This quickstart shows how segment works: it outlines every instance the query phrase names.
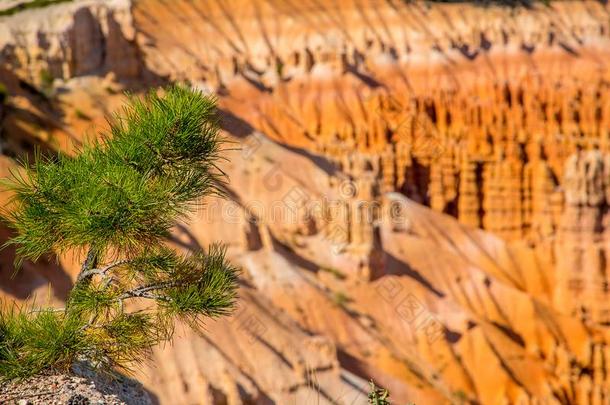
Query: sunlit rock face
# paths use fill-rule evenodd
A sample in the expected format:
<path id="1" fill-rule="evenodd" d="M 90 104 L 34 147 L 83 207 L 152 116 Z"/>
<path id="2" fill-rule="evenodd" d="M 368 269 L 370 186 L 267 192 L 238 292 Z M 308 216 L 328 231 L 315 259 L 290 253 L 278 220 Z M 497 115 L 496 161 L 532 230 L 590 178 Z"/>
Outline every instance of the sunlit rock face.
<path id="1" fill-rule="evenodd" d="M 307 1 L 289 5 L 270 2 L 241 2 L 213 3 L 185 1 L 170 5 L 144 1 L 135 7 L 135 20 L 142 33 L 142 52 L 154 72 L 221 92 L 223 106 L 255 129 L 284 145 L 302 148 L 325 158 L 349 179 L 362 183 L 357 190 L 374 198 L 391 191 L 399 191 L 411 199 L 457 218 L 460 223 L 487 230 L 508 241 L 521 241 L 542 248 L 560 271 L 555 286 L 557 308 L 569 313 L 579 313 L 599 323 L 610 321 L 604 302 L 608 302 L 608 271 L 604 241 L 608 187 L 610 100 L 607 60 L 609 50 L 607 9 L 597 3 L 563 3 L 531 10 L 450 5 L 436 6 L 404 5 L 399 2 L 342 2 L 330 6 Z M 353 244 L 370 239 L 371 232 L 351 223 L 349 214 L 346 226 Z M 204 45 L 213 37 L 214 49 Z"/>
<path id="2" fill-rule="evenodd" d="M 140 377 L 162 403 L 330 403 L 365 403 L 369 378 L 390 389 L 396 403 L 569 404 L 603 404 L 610 401 L 610 319 L 608 206 L 610 202 L 610 31 L 609 8 L 598 2 L 557 2 L 525 8 L 455 4 L 409 4 L 398 0 L 283 1 L 140 0 L 136 1 L 81 1 L 18 14 L 0 21 L 0 79 L 14 96 L 2 110 L 4 154 L 11 157 L 27 152 L 34 144 L 67 151 L 95 129 L 106 128 L 102 116 L 120 106 L 124 88 L 137 92 L 160 83 L 179 80 L 218 95 L 223 132 L 233 142 L 222 167 L 230 177 L 227 200 L 212 199 L 175 233 L 174 244 L 189 249 L 220 240 L 228 245 L 231 258 L 244 268 L 241 307 L 231 319 L 211 323 L 204 337 L 185 332 L 174 344 L 155 352 L 156 367 L 140 372 Z M 2 256 L 2 293 L 22 299 L 50 279 L 60 300 L 76 260 L 61 258 L 61 269 L 31 266 L 20 282 L 4 276 L 11 266 Z M 53 98 L 42 98 L 34 90 L 49 85 L 47 75 L 55 77 Z"/>
<path id="3" fill-rule="evenodd" d="M 47 77 L 66 79 L 78 76 L 104 73 L 110 71 L 124 78 L 137 77 L 140 71 L 138 63 L 137 48 L 132 44 L 135 34 L 131 12 L 131 0 L 113 0 L 105 1 L 86 0 L 82 1 L 61 3 L 54 7 L 48 7 L 15 14 L 9 18 L 4 18 L 0 27 L 0 64 L 37 85 Z"/>

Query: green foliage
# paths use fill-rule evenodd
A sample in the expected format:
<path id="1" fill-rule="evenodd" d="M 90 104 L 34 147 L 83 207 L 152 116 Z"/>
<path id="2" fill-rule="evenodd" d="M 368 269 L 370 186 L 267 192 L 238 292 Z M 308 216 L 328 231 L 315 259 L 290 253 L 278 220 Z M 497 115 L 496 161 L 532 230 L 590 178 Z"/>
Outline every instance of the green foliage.
<path id="1" fill-rule="evenodd" d="M 368 400 L 370 404 L 375 405 L 391 405 L 389 398 L 389 394 L 388 390 L 376 386 L 374 382 L 370 380 L 370 390 L 368 396 Z"/>
<path id="2" fill-rule="evenodd" d="M 224 176 L 216 167 L 221 145 L 215 113 L 215 100 L 198 92 L 178 85 L 167 89 L 163 97 L 153 91 L 141 99 L 131 98 L 127 107 L 111 121 L 111 128 L 102 140 L 83 147 L 75 157 L 61 155 L 54 159 L 37 158 L 31 163 L 27 162 L 5 182 L 15 195 L 3 215 L 16 236 L 7 243 L 16 245 L 19 261 L 26 259 L 35 260 L 48 253 L 87 252 L 85 261 L 64 310 L 59 312 L 44 310 L 38 313 L 11 310 L 0 313 L 0 379 L 29 376 L 47 368 L 66 367 L 78 357 L 105 369 L 124 368 L 147 358 L 155 345 L 172 337 L 174 319 L 180 318 L 199 330 L 205 318 L 215 318 L 230 313 L 236 301 L 238 270 L 227 262 L 223 247 L 214 244 L 207 251 L 181 255 L 164 243 L 173 225 L 197 207 L 202 196 L 218 193 Z M 38 345 L 36 338 L 52 332 L 57 344 Z M 135 312 L 132 301 L 139 301 Z"/>
<path id="3" fill-rule="evenodd" d="M 40 87 L 41 85 L 40 92 L 48 98 L 52 96 L 53 90 L 53 86 L 54 78 L 52 74 L 46 69 L 42 69 L 39 73 Z"/>
<path id="4" fill-rule="evenodd" d="M 2 83 L 0 83 L 0 106 L 6 104 L 8 100 L 9 94 L 7 87 Z"/>
<path id="5" fill-rule="evenodd" d="M 13 306 L 4 308 L 0 313 L 0 376 L 8 379 L 19 378 L 38 373 L 51 365 L 60 369 L 67 369 L 76 358 L 77 353 L 83 353 L 88 350 L 90 341 L 86 339 L 82 329 L 84 323 L 77 317 L 67 317 L 63 314 L 49 309 L 34 312 L 25 308 L 18 308 Z"/>
<path id="6" fill-rule="evenodd" d="M 91 117 L 81 110 L 77 108 L 76 110 L 75 108 L 75 116 L 79 119 L 86 121 L 90 121 L 91 119 Z"/>
<path id="7" fill-rule="evenodd" d="M 82 314 L 88 312 L 95 314 L 107 314 L 111 311 L 117 309 L 119 304 L 119 298 L 121 291 L 111 284 L 107 285 L 102 285 L 94 283 L 78 283 L 73 289 L 70 294 L 70 310 L 74 313 Z"/>
<path id="8" fill-rule="evenodd" d="M 337 280 L 341 280 L 342 281 L 346 279 L 346 275 L 341 271 L 335 268 L 325 267 L 321 267 L 319 270 L 323 272 L 329 273 L 333 275 Z"/>
<path id="9" fill-rule="evenodd" d="M 73 0 L 33 0 L 24 3 L 20 3 L 12 7 L 7 8 L 3 10 L 0 10 L 0 16 L 9 16 L 25 10 L 38 8 L 42 8 L 48 6 L 65 2 L 71 1 Z"/>
<path id="10" fill-rule="evenodd" d="M 343 292 L 341 291 L 336 291 L 333 295 L 333 300 L 337 305 L 342 307 L 344 306 L 352 300 Z"/>
<path id="11" fill-rule="evenodd" d="M 167 299 L 162 299 L 161 304 L 170 313 L 195 322 L 201 313 L 208 317 L 218 317 L 227 314 L 235 299 L 235 291 L 231 288 L 237 281 L 237 270 L 232 268 L 228 272 L 225 257 L 225 250 L 214 244 L 206 255 L 199 251 L 190 257 L 179 259 L 179 264 L 175 267 L 179 270 L 173 273 L 171 278 L 167 282 L 172 286 L 165 291 Z"/>
<path id="12" fill-rule="evenodd" d="M 275 62 L 276 72 L 278 76 L 278 77 L 282 78 L 283 76 L 284 68 L 285 66 L 283 62 L 280 58 L 276 58 L 276 64 Z"/>
<path id="13" fill-rule="evenodd" d="M 456 390 L 458 391 L 454 391 L 453 394 L 454 399 L 457 404 L 468 404 L 469 402 L 469 400 L 467 394 L 462 390 Z"/>
<path id="14" fill-rule="evenodd" d="M 176 219 L 181 219 L 195 207 L 198 198 L 218 191 L 220 179 L 215 168 L 219 148 L 218 127 L 214 116 L 215 106 L 213 100 L 181 87 L 172 87 L 164 98 L 152 92 L 143 100 L 133 98 L 121 116 L 115 117 L 110 133 L 100 142 L 84 147 L 76 158 L 63 155 L 52 161 L 40 158 L 33 162 L 25 173 L 14 172 L 13 181 L 8 184 L 15 194 L 13 211 L 5 214 L 18 235 L 10 242 L 17 245 L 18 254 L 23 258 L 36 260 L 49 251 L 62 253 L 71 249 L 83 249 L 90 246 L 97 254 L 114 250 L 139 251 L 160 241 L 167 236 Z"/>

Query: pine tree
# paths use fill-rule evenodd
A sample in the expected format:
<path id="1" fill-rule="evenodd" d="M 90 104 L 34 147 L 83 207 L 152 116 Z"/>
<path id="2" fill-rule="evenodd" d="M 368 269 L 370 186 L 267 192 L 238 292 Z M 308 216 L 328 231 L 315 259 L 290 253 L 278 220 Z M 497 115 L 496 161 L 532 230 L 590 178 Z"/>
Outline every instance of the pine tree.
<path id="1" fill-rule="evenodd" d="M 49 253 L 60 255 L 72 251 L 83 257 L 82 267 L 64 309 L 35 309 L 29 307 L 5 306 L 0 313 L 0 378 L 9 379 L 27 377 L 48 369 L 68 369 L 76 360 L 84 360 L 105 370 L 126 370 L 149 356 L 154 345 L 172 338 L 175 318 L 181 319 L 193 328 L 201 329 L 204 320 L 230 314 L 236 300 L 238 270 L 226 261 L 224 249 L 218 245 L 186 255 L 171 248 L 167 242 L 172 226 L 199 206 L 202 197 L 215 194 L 220 196 L 225 176 L 216 164 L 221 157 L 221 143 L 214 99 L 182 86 L 166 88 L 164 96 L 152 91 L 143 98 L 131 98 L 122 112 L 110 120 L 110 129 L 101 139 L 81 148 L 74 157 L 60 155 L 54 158 L 37 157 L 33 162 L 24 162 L 5 183 L 12 192 L 13 198 L 3 215 L 15 235 L 7 244 L 16 246 L 18 261 L 36 260 Z"/>

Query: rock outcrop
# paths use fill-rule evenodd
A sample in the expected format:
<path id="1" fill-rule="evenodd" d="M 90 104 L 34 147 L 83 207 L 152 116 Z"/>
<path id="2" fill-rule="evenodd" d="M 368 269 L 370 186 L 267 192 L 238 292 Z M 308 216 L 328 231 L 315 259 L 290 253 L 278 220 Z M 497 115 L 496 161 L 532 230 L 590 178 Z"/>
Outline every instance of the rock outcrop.
<path id="1" fill-rule="evenodd" d="M 40 405 L 89 404 L 120 405 L 153 405 L 152 400 L 141 384 L 132 379 L 122 376 L 110 380 L 107 376 L 99 375 L 79 364 L 72 373 L 59 374 L 55 373 L 33 377 L 22 381 L 3 383 L 0 387 L 0 400 L 2 404 L 11 405 L 19 405 L 23 404 Z"/>
<path id="2" fill-rule="evenodd" d="M 427 8 L 422 5 L 403 6 L 397 2 L 343 2 L 341 8 L 328 8 L 306 1 L 287 8 L 260 2 L 226 5 L 186 1 L 171 5 L 144 1 L 135 6 L 135 19 L 142 32 L 143 53 L 155 73 L 191 81 L 226 94 L 221 102 L 257 129 L 283 143 L 306 148 L 330 159 L 345 173 L 355 178 L 371 170 L 384 192 L 396 190 L 471 225 L 480 226 L 509 239 L 538 238 L 541 225 L 552 231 L 559 226 L 549 214 L 553 190 L 562 184 L 564 161 L 579 145 L 607 150 L 610 114 L 604 57 L 608 51 L 606 9 L 598 3 L 560 4 L 535 10 L 501 8 L 489 9 L 450 5 Z M 215 37 L 215 52 L 200 44 Z M 570 14 L 579 15 L 568 25 L 564 22 Z M 171 22 L 159 29 L 155 22 L 162 20 Z M 256 98 L 257 103 L 243 103 L 244 97 Z"/>
<path id="3" fill-rule="evenodd" d="M 28 10 L 9 17 L 0 17 L 0 65 L 33 84 L 41 86 L 50 86 L 53 79 L 67 79 L 79 76 L 111 72 L 125 79 L 138 77 L 142 71 L 137 49 L 134 43 L 135 37 L 135 29 L 133 25 L 130 0 L 113 0 L 109 1 L 81 0 L 67 3 L 61 3 L 56 6 Z"/>

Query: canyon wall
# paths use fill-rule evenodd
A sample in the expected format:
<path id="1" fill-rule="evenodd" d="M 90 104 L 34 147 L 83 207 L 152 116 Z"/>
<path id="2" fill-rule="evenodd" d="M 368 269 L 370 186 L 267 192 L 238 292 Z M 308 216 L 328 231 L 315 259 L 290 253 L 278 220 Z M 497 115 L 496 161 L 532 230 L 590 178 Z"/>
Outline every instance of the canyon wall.
<path id="1" fill-rule="evenodd" d="M 162 403 L 312 403 L 365 403 L 368 378 L 390 389 L 397 402 L 436 403 L 602 404 L 610 401 L 610 317 L 608 205 L 610 201 L 610 8 L 598 2 L 555 2 L 530 8 L 374 0 L 301 1 L 275 0 L 141 0 L 137 1 L 77 1 L 0 19 L 0 82 L 6 82 L 11 97 L 4 113 L 2 139 L 9 156 L 25 153 L 33 139 L 53 150 L 68 150 L 94 129 L 106 128 L 102 116 L 118 108 L 124 88 L 138 93 L 149 86 L 178 80 L 218 95 L 224 135 L 239 145 L 222 168 L 230 175 L 229 201 L 212 200 L 175 234 L 173 243 L 187 249 L 220 240 L 228 244 L 232 259 L 244 268 L 241 308 L 232 319 L 212 324 L 204 337 L 185 332 L 179 341 L 155 353 L 158 366 L 139 375 Z M 3 277 L 6 294 L 23 298 L 37 272 L 33 265 L 20 289 Z M 61 257 L 61 269 L 40 270 L 56 286 L 59 273 L 73 276 L 74 261 Z M 39 128 L 28 127 L 33 115 Z M 2 277 L 10 266 L 3 260 Z"/>
<path id="2" fill-rule="evenodd" d="M 609 31 L 608 9 L 598 2 L 560 3 L 531 9 L 453 5 L 404 4 L 397 1 L 343 1 L 327 5 L 306 1 L 288 5 L 284 2 L 191 2 L 161 3 L 142 1 L 136 5 L 134 13 L 147 66 L 160 75 L 190 82 L 222 94 L 221 105 L 259 131 L 285 145 L 302 148 L 325 157 L 350 180 L 371 178 L 376 196 L 395 190 L 437 211 L 452 215 L 464 224 L 485 229 L 509 241 L 520 241 L 546 250 L 559 272 L 556 285 L 557 307 L 604 323 L 608 322 L 608 275 L 606 216 L 610 151 Z M 212 38 L 214 47 L 204 46 Z"/>

